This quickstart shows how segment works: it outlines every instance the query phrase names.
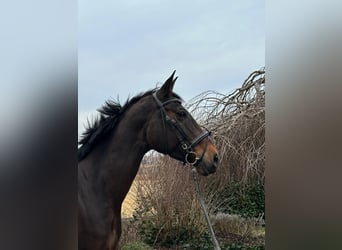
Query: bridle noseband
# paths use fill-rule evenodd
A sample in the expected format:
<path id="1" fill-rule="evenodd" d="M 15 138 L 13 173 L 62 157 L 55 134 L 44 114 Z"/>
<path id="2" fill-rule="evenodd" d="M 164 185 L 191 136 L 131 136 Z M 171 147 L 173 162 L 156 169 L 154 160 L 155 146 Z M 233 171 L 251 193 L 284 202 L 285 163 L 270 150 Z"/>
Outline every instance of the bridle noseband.
<path id="1" fill-rule="evenodd" d="M 160 108 L 164 132 L 167 139 L 166 121 L 171 127 L 175 129 L 176 135 L 179 141 L 182 148 L 186 153 L 185 157 L 183 161 L 184 165 L 186 163 L 191 165 L 195 165 L 201 162 L 207 149 L 209 141 L 209 137 L 211 132 L 205 129 L 202 133 L 192 140 L 190 140 L 180 124 L 178 122 L 168 115 L 164 107 L 167 104 L 171 102 L 182 102 L 177 98 L 173 98 L 161 103 L 157 96 L 155 91 L 152 95 L 158 106 Z M 195 151 L 193 151 L 194 147 L 204 140 L 206 138 L 207 138 L 206 142 L 205 147 L 200 157 L 198 157 Z M 168 148 L 168 142 L 165 145 L 165 152 L 169 155 Z"/>

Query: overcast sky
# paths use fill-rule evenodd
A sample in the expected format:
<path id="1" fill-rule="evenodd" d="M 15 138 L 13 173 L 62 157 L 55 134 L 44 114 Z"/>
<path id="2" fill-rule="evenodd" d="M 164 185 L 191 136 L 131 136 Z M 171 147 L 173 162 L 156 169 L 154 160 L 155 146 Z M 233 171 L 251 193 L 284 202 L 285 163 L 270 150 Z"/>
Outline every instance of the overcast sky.
<path id="1" fill-rule="evenodd" d="M 119 97 L 122 103 L 128 98 L 155 87 L 157 83 L 162 83 L 175 70 L 179 77 L 174 90 L 186 101 L 206 90 L 214 90 L 225 93 L 230 92 L 241 85 L 244 80 L 251 72 L 265 66 L 265 8 L 264 1 L 253 0 L 229 1 L 224 0 L 186 1 L 129 0 L 125 1 L 99 1 L 81 0 L 79 4 L 79 77 L 78 91 L 79 113 L 79 135 L 83 129 L 86 117 L 90 117 L 107 99 Z"/>

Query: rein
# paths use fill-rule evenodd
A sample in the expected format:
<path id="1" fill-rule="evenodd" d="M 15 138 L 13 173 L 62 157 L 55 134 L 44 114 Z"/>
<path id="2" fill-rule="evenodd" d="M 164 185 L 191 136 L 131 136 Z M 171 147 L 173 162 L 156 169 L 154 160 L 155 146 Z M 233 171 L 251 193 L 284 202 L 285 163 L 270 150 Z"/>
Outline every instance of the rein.
<path id="1" fill-rule="evenodd" d="M 167 104 L 171 102 L 180 102 L 180 100 L 176 98 L 170 99 L 164 102 L 161 102 L 156 95 L 156 91 L 152 95 L 160 109 L 162 118 L 163 128 L 167 138 L 166 122 L 170 124 L 175 129 L 176 133 L 178 139 L 181 144 L 182 149 L 186 151 L 186 154 L 183 163 L 191 165 L 191 171 L 193 176 L 196 192 L 202 208 L 209 230 L 211 237 L 212 242 L 215 250 L 221 250 L 212 227 L 206 206 L 204 200 L 203 196 L 200 189 L 199 184 L 196 167 L 197 164 L 201 162 L 207 149 L 209 139 L 206 140 L 205 148 L 199 158 L 194 150 L 193 152 L 193 148 L 206 138 L 210 136 L 211 132 L 206 130 L 203 132 L 187 144 L 186 141 L 189 141 L 186 134 L 179 123 L 170 117 L 167 113 L 164 107 Z M 168 153 L 168 143 L 166 143 L 165 153 Z M 204 167 L 203 171 L 207 171 Z"/>
<path id="2" fill-rule="evenodd" d="M 203 196 L 200 189 L 199 184 L 197 173 L 197 171 L 194 165 L 191 165 L 191 171 L 193 176 L 196 192 L 202 208 L 206 221 L 210 233 L 212 244 L 213 242 L 214 248 L 216 250 L 221 250 L 221 249 L 217 240 L 211 224 L 207 209 L 206 208 L 206 207 Z"/>

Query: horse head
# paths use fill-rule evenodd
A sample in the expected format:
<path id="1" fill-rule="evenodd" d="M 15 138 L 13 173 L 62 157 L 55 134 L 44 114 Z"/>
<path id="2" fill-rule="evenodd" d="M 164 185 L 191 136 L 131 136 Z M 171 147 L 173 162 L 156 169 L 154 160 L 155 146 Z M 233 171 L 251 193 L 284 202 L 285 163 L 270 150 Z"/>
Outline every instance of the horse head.
<path id="1" fill-rule="evenodd" d="M 162 153 L 170 155 L 173 158 L 195 166 L 198 172 L 202 175 L 206 176 L 215 172 L 219 161 L 217 149 L 210 139 L 210 132 L 202 129 L 192 116 L 182 105 L 182 101 L 180 97 L 172 91 L 177 78 L 174 78 L 175 70 L 170 77 L 165 82 L 160 89 L 152 94 L 155 109 L 151 112 L 151 118 L 147 128 L 147 139 L 150 147 Z"/>

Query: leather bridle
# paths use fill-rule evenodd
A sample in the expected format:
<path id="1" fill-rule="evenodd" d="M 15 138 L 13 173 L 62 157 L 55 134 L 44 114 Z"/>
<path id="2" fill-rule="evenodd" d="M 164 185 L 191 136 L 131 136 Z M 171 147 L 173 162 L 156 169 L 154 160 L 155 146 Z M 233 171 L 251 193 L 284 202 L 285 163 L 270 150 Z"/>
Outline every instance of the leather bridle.
<path id="1" fill-rule="evenodd" d="M 210 131 L 206 130 L 190 141 L 187 135 L 181 125 L 174 119 L 168 115 L 164 107 L 167 103 L 176 102 L 181 103 L 181 100 L 177 98 L 173 98 L 163 102 L 161 102 L 157 96 L 155 91 L 152 95 L 158 106 L 161 112 L 161 116 L 163 125 L 163 128 L 165 135 L 167 141 L 167 136 L 166 123 L 168 123 L 171 127 L 175 129 L 176 135 L 180 143 L 181 147 L 185 152 L 185 157 L 183 161 L 184 165 L 186 163 L 191 165 L 195 165 L 199 164 L 202 160 L 207 149 L 209 141 L 209 137 L 211 133 Z M 202 153 L 199 158 L 193 148 L 206 138 L 207 138 L 206 142 L 205 147 Z M 165 144 L 165 153 L 170 154 L 168 147 L 168 141 Z"/>

